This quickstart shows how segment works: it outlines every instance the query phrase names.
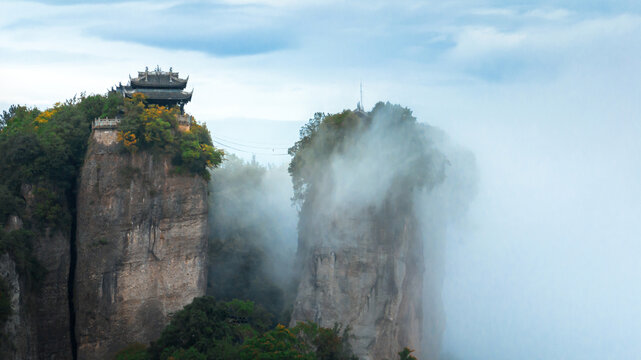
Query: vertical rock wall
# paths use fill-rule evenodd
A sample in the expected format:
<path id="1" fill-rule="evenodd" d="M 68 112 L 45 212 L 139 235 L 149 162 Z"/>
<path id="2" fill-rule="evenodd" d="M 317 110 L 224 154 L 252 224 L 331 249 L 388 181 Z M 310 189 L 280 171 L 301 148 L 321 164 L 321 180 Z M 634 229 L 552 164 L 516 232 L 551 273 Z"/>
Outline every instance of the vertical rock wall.
<path id="1" fill-rule="evenodd" d="M 72 359 L 72 347 L 70 335 L 70 324 L 68 294 L 68 280 L 70 261 L 70 236 L 59 229 L 46 228 L 36 233 L 33 243 L 33 255 L 45 271 L 44 276 L 37 285 L 27 283 L 25 277 L 18 274 L 12 259 L 6 254 L 0 258 L 0 275 L 8 281 L 12 296 L 11 302 L 13 314 L 5 326 L 4 333 L 8 336 L 0 344 L 0 354 L 11 359 Z M 23 185 L 22 192 L 27 204 L 27 214 L 35 205 L 32 185 Z M 22 230 L 22 220 L 16 216 L 11 216 L 6 231 Z M 70 211 L 65 207 L 64 211 Z"/>
<path id="2" fill-rule="evenodd" d="M 70 234 L 65 235 L 59 231 L 47 231 L 44 236 L 38 237 L 34 245 L 34 254 L 38 261 L 45 269 L 46 273 L 38 290 L 32 297 L 34 304 L 33 308 L 35 312 L 35 329 L 37 333 L 37 349 L 40 359 L 72 359 L 72 346 L 70 334 L 70 315 L 68 285 L 68 279 L 70 267 Z"/>
<path id="3" fill-rule="evenodd" d="M 77 201 L 77 261 L 74 288 L 75 330 L 78 347 L 78 359 L 106 359 L 125 346 L 135 342 L 147 343 L 159 336 L 170 315 L 192 301 L 194 297 L 204 295 L 206 286 L 207 182 L 198 176 L 173 174 L 169 157 L 142 152 L 132 155 L 120 152 L 115 144 L 115 130 L 98 130 L 93 133 L 81 175 Z"/>
<path id="4" fill-rule="evenodd" d="M 31 317 L 25 306 L 26 298 L 26 293 L 24 283 L 18 275 L 14 261 L 10 258 L 8 254 L 3 254 L 0 258 L 0 275 L 6 282 L 9 288 L 9 295 L 12 311 L 4 326 L 0 340 L 0 357 L 7 359 L 13 359 L 20 360 L 37 358 L 36 347 L 32 345 L 35 341 L 35 335 L 33 331 Z"/>
<path id="5" fill-rule="evenodd" d="M 302 200 L 299 222 L 299 243 L 298 254 L 300 281 L 291 321 L 314 321 L 325 327 L 332 327 L 336 322 L 350 327 L 352 351 L 362 360 L 396 359 L 404 347 L 416 350 L 418 359 L 433 359 L 438 356 L 440 337 L 444 326 L 440 298 L 440 274 L 430 271 L 439 268 L 440 250 L 435 244 L 434 231 L 426 226 L 426 219 L 434 215 L 422 209 L 425 196 L 443 182 L 448 161 L 436 145 L 440 133 L 427 125 L 418 123 L 409 109 L 381 101 L 369 112 L 348 110 L 332 115 L 317 114 L 301 131 L 301 139 L 290 151 L 295 154 L 289 167 L 297 198 Z M 430 272 L 424 277 L 426 266 Z M 433 207 L 434 212 L 440 211 L 439 207 Z"/>
<path id="6" fill-rule="evenodd" d="M 348 216 L 338 213 L 328 216 L 321 216 L 308 205 L 303 207 L 301 214 L 299 246 L 299 256 L 302 266 L 301 278 L 292 316 L 292 325 L 299 321 L 314 321 L 325 327 L 333 327 L 336 322 L 350 327 L 352 336 L 351 341 L 354 353 L 362 360 L 396 359 L 399 351 L 406 346 L 415 349 L 420 349 L 422 321 L 422 309 L 423 247 L 411 207 L 388 203 L 378 209 L 371 208 Z"/>

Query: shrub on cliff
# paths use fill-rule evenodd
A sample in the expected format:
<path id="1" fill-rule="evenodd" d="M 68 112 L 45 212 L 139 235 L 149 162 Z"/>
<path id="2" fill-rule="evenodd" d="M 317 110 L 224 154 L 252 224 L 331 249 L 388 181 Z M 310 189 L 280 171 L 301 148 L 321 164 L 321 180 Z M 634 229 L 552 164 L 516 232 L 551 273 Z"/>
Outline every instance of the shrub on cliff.
<path id="1" fill-rule="evenodd" d="M 8 253 L 16 263 L 20 274 L 26 275 L 32 284 L 37 284 L 37 280 L 43 276 L 43 270 L 31 254 L 31 240 L 47 228 L 58 228 L 64 231 L 70 231 L 72 208 L 75 204 L 74 189 L 79 170 L 83 162 L 91 127 L 91 121 L 102 113 L 114 111 L 114 98 L 100 95 L 82 96 L 71 99 L 43 111 L 25 106 L 13 105 L 2 113 L 0 124 L 0 192 L 0 228 L 4 225 L 10 215 L 18 215 L 23 221 L 25 230 L 4 233 L 0 234 L 0 254 Z"/>
<path id="2" fill-rule="evenodd" d="M 33 245 L 34 232 L 26 230 L 17 230 L 6 232 L 0 228 L 0 254 L 8 253 L 11 258 L 14 262 L 18 273 L 25 277 L 26 283 L 33 288 L 37 288 L 44 277 L 45 273 L 45 269 L 39 263 L 32 253 Z"/>
<path id="3" fill-rule="evenodd" d="M 393 196 L 409 194 L 415 189 L 433 186 L 443 180 L 446 161 L 440 153 L 434 149 L 429 135 L 429 126 L 418 123 L 410 110 L 402 106 L 379 102 L 368 112 L 346 110 L 336 114 L 316 113 L 300 131 L 300 138 L 288 152 L 293 156 L 289 168 L 294 187 L 294 200 L 302 202 L 312 193 L 325 196 L 341 188 L 351 195 L 366 194 L 367 199 L 386 197 L 389 190 L 400 189 Z"/>
<path id="4" fill-rule="evenodd" d="M 119 351 L 115 356 L 115 360 L 148 360 L 149 356 L 147 352 L 147 348 L 144 344 L 138 343 L 134 343 Z"/>
<path id="5" fill-rule="evenodd" d="M 177 117 L 179 113 L 179 109 L 175 107 L 169 108 L 162 106 L 145 104 L 145 95 L 137 93 L 132 99 L 124 99 L 123 116 L 118 127 L 118 140 L 130 154 L 143 149 L 157 153 L 168 154 L 172 156 L 172 160 L 178 172 L 188 171 L 209 180 L 210 175 L 208 170 L 217 167 L 222 161 L 224 154 L 222 150 L 214 148 L 209 132 L 205 126 L 192 121 L 188 131 L 179 131 Z"/>
<path id="6" fill-rule="evenodd" d="M 406 346 L 402 351 L 398 353 L 400 360 L 417 360 L 417 358 L 410 354 L 415 351 L 408 348 Z"/>
<path id="7" fill-rule="evenodd" d="M 10 200 L 0 210 L 0 223 L 4 222 L 8 214 L 21 214 L 25 204 L 22 198 L 26 194 L 21 194 L 21 185 L 26 184 L 35 185 L 50 192 L 47 202 L 51 208 L 44 209 L 41 204 L 39 211 L 44 226 L 67 226 L 69 219 L 62 206 L 67 199 L 69 204 L 76 202 L 66 198 L 72 195 L 79 169 L 83 162 L 93 119 L 105 113 L 113 113 L 118 106 L 115 96 L 90 95 L 81 97 L 68 100 L 43 111 L 18 105 L 13 105 L 3 113 L 0 128 L 0 161 L 0 197 Z"/>

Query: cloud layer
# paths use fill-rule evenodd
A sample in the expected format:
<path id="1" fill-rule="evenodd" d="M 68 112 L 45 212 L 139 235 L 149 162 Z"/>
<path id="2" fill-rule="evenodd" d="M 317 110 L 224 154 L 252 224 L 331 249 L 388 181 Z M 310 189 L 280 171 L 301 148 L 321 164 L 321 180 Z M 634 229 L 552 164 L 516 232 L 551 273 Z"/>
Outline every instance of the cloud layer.
<path id="1" fill-rule="evenodd" d="M 260 143 L 261 150 L 234 144 L 247 157 L 258 151 L 265 161 L 284 162 L 289 157 L 269 155 L 269 145 L 292 144 L 297 128 L 285 126 L 282 121 L 306 121 L 315 111 L 334 112 L 357 105 L 359 84 L 363 80 L 365 108 L 382 99 L 410 107 L 418 119 L 439 127 L 476 156 L 480 173 L 479 196 L 471 206 L 469 219 L 450 226 L 443 299 L 448 317 L 444 348 L 458 359 L 630 359 L 641 353 L 640 266 L 637 260 L 641 250 L 641 121 L 641 1 L 543 0 L 524 5 L 505 1 L 354 1 L 232 0 L 228 1 L 0 2 L 0 109 L 16 103 L 45 107 L 82 91 L 101 92 L 146 66 L 162 65 L 190 75 L 190 87 L 195 88 L 193 101 L 186 108 L 223 139 Z"/>

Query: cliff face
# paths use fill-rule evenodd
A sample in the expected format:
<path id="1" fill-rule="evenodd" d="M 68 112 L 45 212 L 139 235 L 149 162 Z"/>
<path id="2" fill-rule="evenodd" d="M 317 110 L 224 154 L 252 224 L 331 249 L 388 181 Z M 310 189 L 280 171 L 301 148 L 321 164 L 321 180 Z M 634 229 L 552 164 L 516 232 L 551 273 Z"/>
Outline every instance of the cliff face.
<path id="1" fill-rule="evenodd" d="M 440 295 L 440 273 L 432 272 L 439 269 L 440 249 L 432 228 L 426 226 L 426 219 L 433 215 L 423 209 L 426 196 L 444 181 L 448 161 L 437 146 L 438 132 L 424 124 L 419 124 L 407 108 L 387 103 L 377 103 L 370 112 L 348 110 L 334 115 L 317 114 L 301 131 L 301 138 L 290 151 L 295 153 L 288 171 L 292 174 L 295 194 L 302 202 L 299 221 L 298 265 L 300 280 L 291 323 L 304 320 L 316 322 L 325 327 L 332 327 L 336 322 L 350 327 L 352 349 L 359 358 L 366 360 L 396 359 L 404 346 L 422 353 L 415 354 L 422 359 L 432 359 L 438 357 L 440 337 L 444 326 Z M 431 272 L 424 278 L 426 266 Z"/>
<path id="2" fill-rule="evenodd" d="M 70 236 L 62 230 L 47 228 L 37 233 L 32 242 L 34 257 L 43 268 L 45 274 L 38 284 L 30 284 L 25 277 L 17 273 L 15 262 L 6 254 L 0 257 L 0 274 L 8 283 L 11 295 L 11 305 L 13 312 L 3 329 L 8 338 L 0 343 L 0 355 L 13 359 L 67 359 L 72 357 L 72 347 L 70 335 L 70 324 L 68 294 L 68 280 L 70 261 Z M 33 187 L 25 184 L 21 189 L 27 204 L 27 216 L 34 204 Z M 7 227 L 7 231 L 22 229 L 22 220 L 16 216 L 12 216 Z"/>
<path id="3" fill-rule="evenodd" d="M 30 314 L 26 309 L 26 293 L 24 283 L 20 278 L 16 270 L 15 262 L 10 258 L 8 254 L 5 254 L 0 257 L 0 275 L 6 282 L 9 288 L 9 296 L 11 307 L 13 312 L 9 317 L 2 330 L 3 338 L 0 339 L 0 356 L 9 359 L 37 359 L 36 348 L 32 344 L 36 341 L 33 331 L 33 325 Z"/>
<path id="4" fill-rule="evenodd" d="M 331 327 L 336 323 L 351 327 L 351 342 L 355 355 L 364 360 L 397 358 L 397 353 L 405 347 L 420 349 L 422 322 L 422 307 L 423 249 L 415 218 L 406 208 L 386 204 L 382 209 L 370 208 L 348 216 L 337 214 L 321 217 L 310 208 L 302 207 L 298 258 L 303 262 L 301 278 L 292 316 L 292 323 L 304 320 L 314 321 L 325 327 Z"/>
<path id="5" fill-rule="evenodd" d="M 77 260 L 74 287 L 75 331 L 78 348 L 78 359 L 106 359 L 126 345 L 136 342 L 147 343 L 159 336 L 171 313 L 181 309 L 195 297 L 204 295 L 206 286 L 207 182 L 198 176 L 173 174 L 170 158 L 163 156 L 154 156 L 144 151 L 133 155 L 120 152 L 115 144 L 115 130 L 98 130 L 93 133 L 80 178 L 77 202 Z"/>
<path id="6" fill-rule="evenodd" d="M 66 235 L 59 231 L 47 232 L 44 236 L 38 238 L 34 245 L 34 254 L 40 264 L 45 268 L 46 272 L 39 290 L 34 294 L 35 328 L 37 335 L 37 349 L 40 359 L 67 359 L 72 357 L 72 347 L 70 329 L 70 313 L 68 287 L 68 279 L 70 267 L 70 234 Z"/>

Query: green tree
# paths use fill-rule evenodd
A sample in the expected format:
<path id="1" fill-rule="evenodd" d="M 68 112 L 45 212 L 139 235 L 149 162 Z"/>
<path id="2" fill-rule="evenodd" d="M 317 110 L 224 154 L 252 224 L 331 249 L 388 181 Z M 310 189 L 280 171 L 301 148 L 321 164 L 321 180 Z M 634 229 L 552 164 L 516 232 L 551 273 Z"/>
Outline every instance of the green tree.
<path id="1" fill-rule="evenodd" d="M 408 349 L 410 348 L 405 347 L 402 351 L 398 353 L 400 360 L 416 360 L 418 359 L 410 354 L 413 352 L 415 351 L 413 350 Z"/>
<path id="2" fill-rule="evenodd" d="M 147 352 L 147 348 L 144 344 L 138 343 L 134 343 L 119 351 L 115 356 L 115 360 L 148 360 L 149 356 Z"/>
<path id="3" fill-rule="evenodd" d="M 289 169 L 294 187 L 294 200 L 300 202 L 304 201 L 309 192 L 313 192 L 317 185 L 325 176 L 335 156 L 360 150 L 359 146 L 373 128 L 379 132 L 381 138 L 398 140 L 389 143 L 386 149 L 387 161 L 395 161 L 394 187 L 408 190 L 434 186 L 444 179 L 444 169 L 446 162 L 442 154 L 434 150 L 428 135 L 429 127 L 418 123 L 410 110 L 402 106 L 380 102 L 368 113 L 348 110 L 335 114 L 316 113 L 300 131 L 300 139 L 288 151 L 293 157 L 289 165 Z M 384 168 L 389 164 L 372 162 L 371 166 Z"/>
<path id="4" fill-rule="evenodd" d="M 33 244 L 34 232 L 27 230 L 17 230 L 6 232 L 0 228 L 0 254 L 8 253 L 16 265 L 17 270 L 19 274 L 25 275 L 27 284 L 33 288 L 37 288 L 45 274 L 45 270 L 37 260 L 32 252 L 33 248 Z"/>
<path id="5" fill-rule="evenodd" d="M 254 338 L 248 339 L 243 347 L 241 354 L 241 360 L 260 359 L 264 360 L 279 359 L 299 359 L 322 360 L 358 360 L 353 354 L 348 342 L 349 330 L 341 331 L 341 327 L 337 324 L 332 329 L 320 327 L 316 324 L 311 322 L 300 322 L 294 327 L 289 329 L 280 324 L 274 329 Z"/>
<path id="6" fill-rule="evenodd" d="M 170 323 L 163 331 L 160 338 L 150 346 L 149 353 L 151 359 L 159 359 L 166 360 L 177 354 L 193 357 L 202 355 L 209 359 L 238 359 L 241 344 L 247 339 L 265 331 L 270 323 L 269 314 L 257 307 L 251 302 L 237 300 L 229 302 L 218 302 L 212 297 L 206 297 L 197 298 L 183 309 L 175 314 Z"/>
<path id="7" fill-rule="evenodd" d="M 172 160 L 177 172 L 190 172 L 209 180 L 210 176 L 209 170 L 215 168 L 222 162 L 224 154 L 222 150 L 214 148 L 209 132 L 205 126 L 192 121 L 189 131 L 179 131 L 177 121 L 179 111 L 178 107 L 169 108 L 162 106 L 146 104 L 144 95 L 136 93 L 132 99 L 125 99 L 123 107 L 123 116 L 118 128 L 118 140 L 129 152 L 134 153 L 141 149 L 148 149 L 154 152 L 172 155 Z"/>
<path id="8" fill-rule="evenodd" d="M 2 112 L 0 127 L 0 195 L 0 229 L 10 215 L 15 214 L 22 218 L 25 230 L 0 233 L 0 253 L 7 253 L 15 260 L 21 275 L 26 275 L 31 284 L 38 284 L 37 280 L 43 276 L 43 269 L 31 254 L 32 240 L 48 228 L 59 228 L 65 231 L 69 231 L 71 215 L 75 204 L 74 193 L 79 170 L 83 162 L 91 129 L 91 121 L 109 107 L 105 105 L 109 97 L 99 95 L 83 96 L 71 99 L 43 111 L 25 106 L 13 105 L 7 110 Z"/>
<path id="9" fill-rule="evenodd" d="M 284 326 L 279 324 L 276 328 L 263 334 L 263 335 L 248 340 L 243 347 L 239 357 L 242 360 L 317 360 L 316 356 L 309 347 L 305 344 L 289 329 Z"/>

